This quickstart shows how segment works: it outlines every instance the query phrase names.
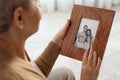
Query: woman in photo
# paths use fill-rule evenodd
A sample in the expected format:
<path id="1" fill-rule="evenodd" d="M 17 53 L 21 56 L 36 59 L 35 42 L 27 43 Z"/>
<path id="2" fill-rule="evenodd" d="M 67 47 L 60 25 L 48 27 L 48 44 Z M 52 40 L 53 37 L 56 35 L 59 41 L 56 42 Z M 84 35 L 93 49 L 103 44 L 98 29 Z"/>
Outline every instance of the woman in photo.
<path id="1" fill-rule="evenodd" d="M 84 44 L 84 49 L 90 50 L 92 46 L 93 38 L 92 34 L 91 29 L 88 29 L 86 32 L 86 36 Z"/>
<path id="2" fill-rule="evenodd" d="M 67 21 L 67 22 L 63 29 L 61 29 L 51 41 L 48 45 L 47 47 L 41 55 L 34 61 L 32 61 L 28 55 L 28 54 L 25 49 L 25 43 L 27 39 L 37 31 L 39 27 L 39 23 L 42 17 L 42 13 L 41 8 L 39 5 L 38 0 L 0 0 L 0 80 L 75 80 L 75 78 L 73 72 L 69 69 L 64 68 L 53 71 L 51 71 L 52 68 L 56 60 L 59 55 L 62 45 L 63 42 L 67 32 L 70 25 L 70 21 Z M 97 80 L 101 63 L 101 60 L 98 56 L 97 58 L 97 53 L 91 50 L 90 52 L 86 51 L 87 52 L 84 52 L 83 62 L 81 74 L 81 80 Z M 91 64 L 93 65 L 88 65 Z"/>

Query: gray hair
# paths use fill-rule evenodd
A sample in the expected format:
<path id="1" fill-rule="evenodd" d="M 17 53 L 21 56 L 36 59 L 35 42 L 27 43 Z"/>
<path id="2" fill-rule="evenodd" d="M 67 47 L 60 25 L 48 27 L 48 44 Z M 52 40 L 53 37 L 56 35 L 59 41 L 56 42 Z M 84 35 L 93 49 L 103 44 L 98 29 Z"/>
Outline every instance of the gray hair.
<path id="1" fill-rule="evenodd" d="M 0 33 L 3 32 L 4 32 L 9 29 L 9 25 L 10 26 L 13 15 L 14 10 L 18 7 L 20 6 L 24 8 L 23 9 L 29 10 L 27 9 L 29 9 L 30 1 L 31 0 L 0 0 Z"/>

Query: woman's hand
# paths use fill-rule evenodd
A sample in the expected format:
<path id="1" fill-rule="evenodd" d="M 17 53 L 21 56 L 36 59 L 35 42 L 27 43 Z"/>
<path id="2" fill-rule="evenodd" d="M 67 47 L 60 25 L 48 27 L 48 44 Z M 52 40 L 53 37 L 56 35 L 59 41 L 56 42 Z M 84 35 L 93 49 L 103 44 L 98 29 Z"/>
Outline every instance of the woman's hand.
<path id="1" fill-rule="evenodd" d="M 98 76 L 101 63 L 101 58 L 99 57 L 97 57 L 97 54 L 94 50 L 94 53 L 92 49 L 89 53 L 87 50 L 84 54 L 83 58 L 82 67 L 81 76 L 81 80 L 97 80 Z"/>
<path id="2" fill-rule="evenodd" d="M 52 41 L 60 47 L 62 46 L 62 44 L 67 32 L 70 25 L 70 20 L 68 20 L 64 27 L 59 31 L 53 39 Z"/>

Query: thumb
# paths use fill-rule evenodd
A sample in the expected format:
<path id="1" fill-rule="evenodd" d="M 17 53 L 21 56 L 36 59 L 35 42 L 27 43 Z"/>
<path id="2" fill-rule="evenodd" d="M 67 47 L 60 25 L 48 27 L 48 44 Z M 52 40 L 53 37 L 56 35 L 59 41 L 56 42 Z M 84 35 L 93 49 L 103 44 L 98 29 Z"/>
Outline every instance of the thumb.
<path id="1" fill-rule="evenodd" d="M 63 33 L 61 34 L 64 34 L 63 39 L 64 39 L 70 27 L 71 21 L 69 19 L 66 24 L 65 24 L 63 29 L 62 30 Z"/>

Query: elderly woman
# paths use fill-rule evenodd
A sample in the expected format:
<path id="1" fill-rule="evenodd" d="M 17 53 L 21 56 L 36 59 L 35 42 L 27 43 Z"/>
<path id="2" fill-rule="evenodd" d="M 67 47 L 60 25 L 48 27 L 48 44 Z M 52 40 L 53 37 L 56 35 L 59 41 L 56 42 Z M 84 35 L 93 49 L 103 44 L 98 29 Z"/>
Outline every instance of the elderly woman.
<path id="1" fill-rule="evenodd" d="M 62 43 L 68 28 L 70 24 L 70 21 L 67 22 L 63 29 L 61 29 L 55 37 L 54 37 L 40 57 L 37 58 L 34 62 L 30 60 L 24 47 L 26 39 L 38 30 L 39 24 L 40 21 L 42 16 L 41 9 L 37 0 L 0 0 L 0 80 L 47 80 L 45 79 L 52 80 L 74 80 L 74 76 L 70 70 L 69 69 L 65 70 L 61 70 L 53 71 L 49 76 L 49 74 L 59 54 L 60 48 L 61 50 Z M 96 53 L 91 50 L 90 52 L 87 51 L 84 53 L 82 70 L 81 75 L 81 80 L 96 80 L 98 75 L 101 62 L 100 58 L 98 58 Z"/>

